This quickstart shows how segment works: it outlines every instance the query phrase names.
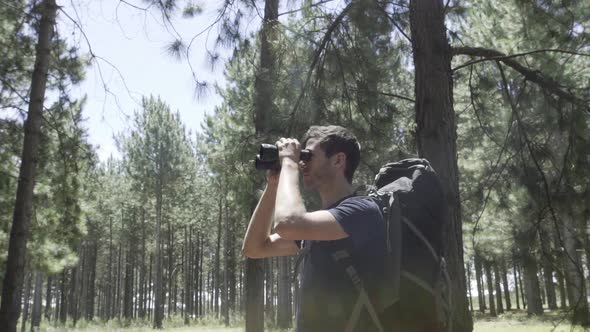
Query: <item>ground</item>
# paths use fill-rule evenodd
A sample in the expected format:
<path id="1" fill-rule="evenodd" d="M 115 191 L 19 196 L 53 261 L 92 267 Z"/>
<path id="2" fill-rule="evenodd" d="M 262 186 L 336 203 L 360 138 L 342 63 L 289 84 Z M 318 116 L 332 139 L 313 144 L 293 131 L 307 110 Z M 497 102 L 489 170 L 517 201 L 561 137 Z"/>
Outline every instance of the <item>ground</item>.
<path id="1" fill-rule="evenodd" d="M 504 314 L 497 318 L 493 318 L 486 316 L 482 316 L 476 313 L 474 332 L 572 332 L 584 331 L 582 328 L 572 329 L 571 325 L 562 319 L 564 313 L 547 313 L 545 317 L 541 318 L 529 318 L 522 312 L 513 312 Z M 95 323 L 87 324 L 83 322 L 79 323 L 77 328 L 67 327 L 69 328 L 51 326 L 51 325 L 42 326 L 40 332 L 130 332 L 153 331 L 149 325 L 139 326 L 131 326 L 122 328 L 120 323 L 112 321 L 108 324 L 99 324 Z M 217 324 L 212 320 L 188 327 L 182 326 L 181 320 L 176 320 L 165 327 L 165 332 L 239 332 L 244 331 L 243 325 L 236 321 L 232 325 L 232 327 L 224 327 Z M 270 332 L 278 332 L 279 330 L 271 328 L 264 330 Z"/>

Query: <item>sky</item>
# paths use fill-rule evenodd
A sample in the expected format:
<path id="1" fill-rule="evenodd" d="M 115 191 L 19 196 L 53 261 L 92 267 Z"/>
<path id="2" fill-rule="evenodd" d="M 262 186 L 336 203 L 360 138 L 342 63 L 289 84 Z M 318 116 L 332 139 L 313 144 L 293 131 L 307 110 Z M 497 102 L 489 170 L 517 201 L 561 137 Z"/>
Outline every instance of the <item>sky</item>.
<path id="1" fill-rule="evenodd" d="M 83 110 L 89 135 L 89 142 L 96 147 L 100 160 L 104 161 L 111 155 L 116 158 L 121 157 L 115 145 L 114 136 L 129 131 L 133 113 L 141 109 L 141 97 L 151 95 L 158 96 L 169 105 L 173 112 L 178 111 L 185 126 L 194 132 L 199 130 L 204 114 L 212 112 L 222 101 L 212 87 L 204 97 L 196 97 L 195 85 L 188 59 L 176 59 L 167 52 L 166 47 L 176 39 L 176 32 L 185 40 L 190 40 L 214 21 L 221 1 L 203 1 L 197 2 L 203 9 L 202 13 L 190 19 L 176 17 L 173 21 L 174 30 L 164 25 L 156 8 L 146 11 L 134 7 L 146 7 L 145 2 L 134 0 L 125 2 L 114 0 L 70 0 L 57 2 L 63 9 L 58 18 L 59 33 L 70 40 L 71 44 L 79 46 L 82 54 L 89 54 L 89 47 L 97 57 L 86 71 L 85 81 L 71 89 L 74 97 L 87 96 L 87 101 Z M 223 59 L 214 69 L 207 63 L 206 48 L 213 50 L 217 29 L 213 28 L 209 34 L 205 33 L 194 40 L 190 62 L 198 79 L 224 86 Z M 220 50 L 223 58 L 227 59 L 229 51 Z"/>

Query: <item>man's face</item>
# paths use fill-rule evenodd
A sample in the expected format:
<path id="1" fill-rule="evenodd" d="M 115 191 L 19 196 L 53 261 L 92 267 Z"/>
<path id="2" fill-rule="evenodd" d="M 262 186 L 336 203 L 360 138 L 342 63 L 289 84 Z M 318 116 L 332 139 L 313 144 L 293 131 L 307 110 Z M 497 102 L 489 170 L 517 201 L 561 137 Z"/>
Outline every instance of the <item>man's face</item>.
<path id="1" fill-rule="evenodd" d="M 320 146 L 319 142 L 316 138 L 311 138 L 306 143 L 305 149 L 312 151 L 312 157 L 310 161 L 300 161 L 299 165 L 303 176 L 304 185 L 306 189 L 317 190 L 320 185 L 335 175 L 335 173 L 330 164 L 330 159 L 326 157 L 325 152 Z"/>

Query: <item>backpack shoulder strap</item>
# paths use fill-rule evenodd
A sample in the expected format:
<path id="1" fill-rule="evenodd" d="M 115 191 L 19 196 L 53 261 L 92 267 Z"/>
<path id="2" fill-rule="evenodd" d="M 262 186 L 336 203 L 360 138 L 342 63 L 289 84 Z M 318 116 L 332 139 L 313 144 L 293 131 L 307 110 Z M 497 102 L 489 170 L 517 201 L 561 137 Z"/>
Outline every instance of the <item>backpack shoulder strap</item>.
<path id="1" fill-rule="evenodd" d="M 356 325 L 360 317 L 363 307 L 366 309 L 377 328 L 379 332 L 385 332 L 374 306 L 369 297 L 363 284 L 362 280 L 355 267 L 351 264 L 346 264 L 345 261 L 350 261 L 351 257 L 347 250 L 341 249 L 332 253 L 331 256 L 336 262 L 343 266 L 346 273 L 359 293 L 359 295 L 353 309 L 345 328 L 345 332 L 353 332 Z"/>

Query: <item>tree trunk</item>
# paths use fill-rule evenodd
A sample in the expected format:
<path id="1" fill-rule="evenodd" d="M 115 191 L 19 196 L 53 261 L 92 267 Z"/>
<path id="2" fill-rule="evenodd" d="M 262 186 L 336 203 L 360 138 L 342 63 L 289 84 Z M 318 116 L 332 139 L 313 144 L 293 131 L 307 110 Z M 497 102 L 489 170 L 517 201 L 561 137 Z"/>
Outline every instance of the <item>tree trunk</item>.
<path id="1" fill-rule="evenodd" d="M 96 274 L 97 256 L 98 248 L 97 239 L 91 241 L 90 246 L 88 249 L 89 253 L 88 270 L 88 275 L 86 299 L 86 307 L 85 320 L 89 321 L 93 320 L 94 316 L 95 292 Z"/>
<path id="2" fill-rule="evenodd" d="M 183 315 L 184 319 L 184 324 L 189 326 L 190 320 L 189 318 L 192 311 L 191 308 L 191 273 L 190 275 L 191 268 L 190 264 L 191 260 L 192 246 L 190 240 L 192 233 L 192 227 L 191 225 L 190 232 L 188 231 L 186 225 L 184 228 L 184 236 L 183 259 L 183 263 L 184 295 L 183 299 L 184 307 Z"/>
<path id="3" fill-rule="evenodd" d="M 148 319 L 151 320 L 152 318 L 152 311 L 151 309 L 154 301 L 155 296 L 153 293 L 153 289 L 152 285 L 155 283 L 153 273 L 153 267 L 154 261 L 153 254 L 150 253 L 149 264 L 149 269 L 148 274 L 149 278 L 147 288 L 147 304 L 146 308 L 151 308 L 148 312 L 147 310 Z"/>
<path id="4" fill-rule="evenodd" d="M 451 286 L 453 302 L 453 330 L 457 332 L 472 331 L 473 324 L 467 303 L 463 249 L 461 212 L 457 158 L 455 113 L 453 107 L 453 93 L 451 65 L 451 50 L 446 35 L 444 1 L 440 0 L 411 0 L 410 5 L 410 23 L 415 71 L 415 84 L 416 136 L 419 155 L 430 161 L 440 178 L 447 202 L 447 211 L 443 245 L 452 285 Z"/>
<path id="5" fill-rule="evenodd" d="M 109 219 L 109 251 L 107 273 L 107 279 L 105 287 L 106 299 L 106 304 L 105 308 L 107 321 L 111 319 L 113 314 L 113 308 L 112 310 L 113 304 L 112 297 L 114 293 L 113 290 L 114 289 L 112 279 L 113 273 L 112 269 L 113 263 L 113 221 L 111 216 Z"/>
<path id="6" fill-rule="evenodd" d="M 466 281 L 467 289 L 468 293 L 469 307 L 470 312 L 473 312 L 473 304 L 471 288 L 471 265 L 469 259 L 468 259 L 466 263 L 467 266 L 466 267 L 467 276 Z"/>
<path id="7" fill-rule="evenodd" d="M 219 318 L 220 313 L 219 308 L 220 290 L 220 264 L 221 246 L 222 224 L 222 200 L 220 196 L 218 204 L 218 218 L 217 233 L 216 246 L 214 268 L 214 273 L 213 277 L 214 281 L 213 286 L 213 295 L 214 302 L 213 304 L 215 312 L 217 318 Z"/>
<path id="8" fill-rule="evenodd" d="M 236 235 L 233 216 L 229 216 L 230 220 L 230 232 L 229 245 L 227 257 L 230 262 L 228 271 L 229 275 L 229 292 L 228 296 L 229 308 L 229 312 L 232 313 L 235 311 L 236 293 L 236 268 L 235 235 Z"/>
<path id="9" fill-rule="evenodd" d="M 224 244 L 223 246 L 224 256 L 223 286 L 221 294 L 222 298 L 222 313 L 224 324 L 227 328 L 229 325 L 229 289 L 230 269 L 231 259 L 229 258 L 230 236 L 231 230 L 227 207 L 227 199 L 224 202 L 224 211 L 225 223 L 223 240 Z"/>
<path id="10" fill-rule="evenodd" d="M 275 50 L 273 46 L 277 40 L 277 33 L 279 0 L 265 0 L 265 7 L 264 16 L 260 33 L 260 58 L 259 69 L 256 76 L 255 83 L 254 112 L 254 127 L 258 138 L 267 139 L 272 128 L 272 117 L 274 106 L 274 83 L 276 76 L 276 59 Z M 264 306 L 263 261 L 254 259 L 246 258 L 246 286 L 245 295 L 246 332 L 260 332 L 264 330 Z M 257 189 L 255 184 L 253 189 Z"/>
<path id="11" fill-rule="evenodd" d="M 290 257 L 277 257 L 279 266 L 278 273 L 278 297 L 277 324 L 280 329 L 287 329 L 291 327 L 292 318 L 291 305 L 291 281 L 289 267 Z"/>
<path id="12" fill-rule="evenodd" d="M 513 254 L 513 270 L 515 290 L 516 304 L 518 310 L 520 310 L 520 305 L 519 288 L 522 292 L 522 288 L 519 282 L 520 278 L 518 274 L 517 267 L 516 259 Z"/>
<path id="13" fill-rule="evenodd" d="M 484 260 L 484 264 L 483 262 L 487 282 L 486 282 L 488 290 L 489 306 L 490 314 L 492 317 L 496 317 L 497 315 L 495 302 L 494 297 L 494 291 L 491 268 L 491 262 L 487 260 Z"/>
<path id="14" fill-rule="evenodd" d="M 52 292 L 52 279 L 53 279 L 51 275 L 50 274 L 47 278 L 46 294 L 45 305 L 45 310 L 44 314 L 47 321 L 50 321 L 51 315 Z"/>
<path id="15" fill-rule="evenodd" d="M 246 285 L 245 289 L 246 293 L 246 332 L 252 332 L 263 331 L 264 327 L 264 300 L 263 259 L 254 259 L 246 258 Z"/>
<path id="16" fill-rule="evenodd" d="M 124 284 L 123 315 L 125 319 L 129 320 L 133 318 L 133 297 L 135 293 L 133 287 L 133 281 L 134 277 L 133 268 L 135 264 L 134 254 L 134 249 L 132 243 L 134 243 L 133 238 L 128 245 L 128 248 L 125 261 L 125 273 Z"/>
<path id="17" fill-rule="evenodd" d="M 496 294 L 496 296 L 497 314 L 501 314 L 504 313 L 504 309 L 502 301 L 501 279 L 500 276 L 498 265 L 497 261 L 494 261 L 492 265 L 493 265 L 494 275 Z"/>
<path id="18" fill-rule="evenodd" d="M 590 319 L 588 309 L 588 302 L 586 296 L 581 258 L 577 249 L 581 247 L 576 236 L 575 222 L 571 213 L 564 213 L 562 216 L 562 231 L 564 251 L 564 262 L 568 296 L 572 310 L 572 323 L 586 326 L 590 324 Z"/>
<path id="19" fill-rule="evenodd" d="M 527 315 L 543 315 L 543 310 L 539 290 L 539 281 L 537 275 L 538 271 L 537 266 L 535 259 L 529 251 L 524 251 L 522 254 L 522 260 L 524 279 L 524 288 L 521 290 L 526 294 L 526 299 Z"/>
<path id="20" fill-rule="evenodd" d="M 60 301 L 59 312 L 60 322 L 64 325 L 67 319 L 67 295 L 66 291 L 67 275 L 67 270 L 63 270 L 62 273 L 61 277 L 60 292 Z"/>
<path id="21" fill-rule="evenodd" d="M 163 288 L 162 279 L 162 244 L 161 233 L 162 211 L 162 176 L 161 174 L 157 177 L 156 194 L 156 243 L 154 289 L 155 296 L 154 307 L 154 316 L 153 329 L 162 329 L 163 315 L 163 298 L 162 286 Z"/>
<path id="22" fill-rule="evenodd" d="M 474 263 L 476 278 L 478 292 L 479 312 L 484 313 L 486 308 L 485 295 L 485 293 L 482 272 L 482 262 L 481 256 L 479 256 L 476 252 L 474 259 Z"/>
<path id="23" fill-rule="evenodd" d="M 204 304 L 203 288 L 204 282 L 203 284 L 204 278 L 203 262 L 204 260 L 204 234 L 198 233 L 200 235 L 199 246 L 200 244 L 199 255 L 199 269 L 198 267 L 199 275 L 199 316 L 202 317 L 205 313 L 203 308 Z"/>
<path id="24" fill-rule="evenodd" d="M 562 272 L 560 271 L 556 271 L 556 277 L 558 284 L 558 288 L 560 296 L 560 309 L 567 309 L 567 294 L 565 284 L 565 279 Z"/>
<path id="25" fill-rule="evenodd" d="M 138 315 L 140 319 L 144 319 L 146 311 L 147 290 L 146 279 L 146 263 L 145 259 L 146 251 L 146 229 L 145 210 L 142 206 L 141 213 L 142 222 L 141 233 L 142 237 L 141 252 L 141 257 L 139 277 L 140 290 L 139 299 L 139 311 Z"/>
<path id="26" fill-rule="evenodd" d="M 504 290 L 504 294 L 506 305 L 506 310 L 509 311 L 512 309 L 511 307 L 510 288 L 509 290 L 508 275 L 506 265 L 506 260 L 502 259 L 500 264 L 502 276 L 502 281 Z"/>
<path id="27" fill-rule="evenodd" d="M 75 327 L 77 320 L 76 310 L 77 310 L 76 296 L 77 278 L 77 273 L 78 267 L 73 267 L 71 271 L 70 283 L 68 293 L 68 301 L 67 299 L 68 304 L 67 309 L 68 315 L 72 321 Z"/>
<path id="28" fill-rule="evenodd" d="M 25 277 L 25 288 L 23 296 L 24 298 L 24 305 L 22 321 L 21 328 L 21 332 L 25 332 L 26 330 L 26 323 L 28 319 L 29 314 L 30 298 L 31 289 L 32 277 L 32 273 L 28 273 Z"/>
<path id="29" fill-rule="evenodd" d="M 173 304 L 176 300 L 175 295 L 173 291 L 173 285 L 175 277 L 174 264 L 174 231 L 171 224 L 171 218 L 167 218 L 168 238 L 167 250 L 168 274 L 167 272 L 168 283 L 167 281 L 168 286 L 167 287 L 169 296 L 168 297 L 168 317 L 172 316 L 173 308 Z"/>
<path id="30" fill-rule="evenodd" d="M 24 127 L 24 138 L 15 203 L 13 213 L 13 218 L 8 247 L 8 253 L 2 287 L 2 293 L 0 305 L 0 324 L 6 332 L 16 332 L 17 324 L 20 315 L 22 286 L 24 274 L 27 242 L 32 214 L 35 180 L 39 151 L 39 144 L 42 119 L 43 106 L 45 95 L 49 64 L 51 44 L 54 29 L 57 7 L 55 0 L 45 0 L 40 4 L 41 14 L 41 19 L 39 23 L 39 31 L 35 62 L 31 82 L 28 112 Z"/>
<path id="31" fill-rule="evenodd" d="M 275 322 L 273 296 L 273 288 L 274 284 L 273 273 L 273 269 L 272 262 L 274 258 L 273 257 L 269 257 L 263 260 L 264 269 L 265 301 L 265 318 L 274 324 Z"/>
<path id="32" fill-rule="evenodd" d="M 33 332 L 39 329 L 42 315 L 42 296 L 43 280 L 41 272 L 37 270 L 35 280 L 34 296 L 31 323 L 31 332 Z"/>
<path id="33" fill-rule="evenodd" d="M 117 274 L 115 294 L 115 307 L 114 305 L 116 317 L 120 319 L 122 311 L 121 308 L 121 293 L 123 277 L 122 266 L 122 254 L 123 250 L 121 241 L 119 244 L 118 250 L 117 267 Z"/>

